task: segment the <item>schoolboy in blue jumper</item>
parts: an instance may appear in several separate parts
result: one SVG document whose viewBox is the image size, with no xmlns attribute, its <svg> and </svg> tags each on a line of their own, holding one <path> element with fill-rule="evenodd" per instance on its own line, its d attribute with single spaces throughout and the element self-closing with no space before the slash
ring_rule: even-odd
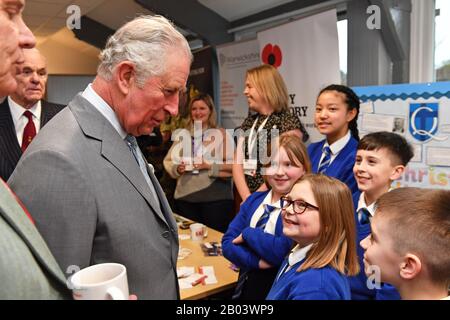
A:
<svg viewBox="0 0 450 320">
<path fill-rule="evenodd" d="M 320 174 L 318 175 L 306 175 L 294 186 L 289 194 L 282 198 L 283 233 L 297 243 L 288 257 L 282 265 L 275 281 L 267 297 L 268 300 L 350 300 L 350 289 L 346 275 L 352 275 L 357 274 L 359 268 L 356 252 L 356 238 L 352 199 L 350 191 L 345 184 L 334 178 Z"/>
<path fill-rule="evenodd" d="M 357 205 L 357 209 L 355 213 L 355 218 L 357 225 L 357 249 L 361 271 L 356 277 L 349 277 L 353 300 L 398 300 L 400 297 L 396 289 L 388 284 L 379 284 L 378 287 L 369 281 L 364 271 L 363 255 L 364 251 L 360 245 L 360 241 L 366 238 L 371 232 L 370 221 L 374 215 L 376 202 L 380 197 L 391 189 L 391 185 L 393 181 L 400 178 L 404 171 L 407 164 L 413 156 L 413 150 L 404 137 L 398 134 L 390 132 L 375 132 L 365 136 L 360 140 L 353 171 L 361 194 L 359 198 L 354 200 Z"/>
<path fill-rule="evenodd" d="M 242 204 L 239 212 L 231 223 L 222 240 L 223 253 L 225 257 L 240 268 L 239 279 L 232 299 L 253 300 L 260 300 L 265 298 L 271 286 L 279 267 L 292 245 L 291 240 L 283 235 L 282 230 L 280 198 L 289 192 L 296 181 L 306 172 L 310 172 L 310 164 L 305 147 L 298 136 L 289 135 L 280 137 L 279 143 L 269 165 L 264 168 L 266 182 L 271 189 L 263 192 L 256 192 L 249 196 L 246 201 Z"/>
<path fill-rule="evenodd" d="M 376 265 L 380 271 L 380 281 L 390 282 L 399 292 L 403 300 L 450 300 L 449 292 L 450 278 L 450 216 L 450 191 L 446 190 L 411 188 L 406 187 L 396 189 L 384 194 L 377 202 L 376 214 L 371 222 L 372 234 L 362 241 L 361 246 L 365 249 L 364 256 L 365 270 L 371 275 L 370 266 Z"/>
<path fill-rule="evenodd" d="M 325 135 L 325 139 L 308 145 L 308 153 L 311 160 L 312 168 L 312 172 L 317 173 L 322 173 L 329 176 L 334 177 L 343 182 L 349 187 L 354 198 L 359 196 L 359 191 L 352 171 L 358 143 L 359 139 L 357 126 L 357 122 L 360 106 L 359 98 L 351 88 L 341 85 L 330 85 L 320 91 L 316 102 L 315 119 L 315 126 L 321 134 Z"/>
</svg>

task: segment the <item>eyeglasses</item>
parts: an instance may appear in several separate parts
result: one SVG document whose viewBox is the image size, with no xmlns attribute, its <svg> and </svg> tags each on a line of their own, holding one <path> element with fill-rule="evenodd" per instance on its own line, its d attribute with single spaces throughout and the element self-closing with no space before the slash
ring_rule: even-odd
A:
<svg viewBox="0 0 450 320">
<path fill-rule="evenodd" d="M 314 210 L 319 210 L 319 208 L 303 200 L 293 200 L 285 196 L 281 198 L 281 208 L 287 213 L 286 209 L 292 205 L 293 205 L 293 209 L 294 213 L 298 214 L 302 214 L 309 208 L 316 209 Z"/>
</svg>

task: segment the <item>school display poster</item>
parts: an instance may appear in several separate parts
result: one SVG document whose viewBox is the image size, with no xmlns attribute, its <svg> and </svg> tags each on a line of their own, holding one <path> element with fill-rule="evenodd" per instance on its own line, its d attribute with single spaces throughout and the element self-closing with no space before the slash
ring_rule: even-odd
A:
<svg viewBox="0 0 450 320">
<path fill-rule="evenodd" d="M 222 127 L 229 129 L 233 129 L 241 125 L 243 121 L 247 116 L 248 112 L 248 106 L 246 98 L 243 93 L 244 90 L 246 70 L 254 67 L 260 64 L 258 40 L 254 40 L 227 44 L 217 47 L 217 53 L 219 65 L 220 83 L 220 103 L 221 121 Z"/>
<path fill-rule="evenodd" d="M 391 85 L 385 86 L 359 87 L 353 88 L 360 98 L 362 103 L 358 124 L 361 137 L 369 132 L 384 131 L 395 132 L 402 135 L 410 142 L 414 149 L 414 157 L 410 162 L 401 179 L 394 182 L 392 187 L 399 187 L 406 186 L 413 187 L 450 189 L 450 82 L 438 82 L 436 83 Z"/>
<path fill-rule="evenodd" d="M 310 142 L 315 142 L 324 138 L 314 127 L 314 116 L 316 99 L 320 90 L 330 84 L 341 84 L 339 64 L 339 53 L 336 10 L 333 9 L 260 32 L 257 34 L 262 62 L 276 66 L 284 79 L 288 88 L 291 111 L 299 117 L 310 135 Z"/>
</svg>

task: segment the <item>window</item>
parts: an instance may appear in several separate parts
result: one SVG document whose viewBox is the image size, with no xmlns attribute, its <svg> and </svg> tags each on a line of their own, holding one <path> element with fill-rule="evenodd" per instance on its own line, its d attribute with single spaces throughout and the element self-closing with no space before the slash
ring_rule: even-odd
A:
<svg viewBox="0 0 450 320">
<path fill-rule="evenodd" d="M 347 84 L 347 55 L 348 45 L 347 47 L 348 42 L 347 37 L 348 33 L 348 20 L 344 19 L 337 22 L 338 31 L 339 51 L 339 60 L 341 79 L 341 83 L 345 85 Z"/>
<path fill-rule="evenodd" d="M 450 34 L 448 31 L 448 23 L 450 19 L 450 1 L 446 0 L 436 0 L 436 7 L 435 30 L 435 69 L 436 81 L 450 81 Z"/>
</svg>

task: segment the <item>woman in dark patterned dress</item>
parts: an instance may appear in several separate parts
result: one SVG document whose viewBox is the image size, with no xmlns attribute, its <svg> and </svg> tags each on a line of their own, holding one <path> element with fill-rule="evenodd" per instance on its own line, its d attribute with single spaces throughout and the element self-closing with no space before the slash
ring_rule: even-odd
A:
<svg viewBox="0 0 450 320">
<path fill-rule="evenodd" d="M 238 137 L 238 145 L 233 166 L 233 179 L 237 190 L 243 202 L 252 192 L 268 190 L 261 175 L 262 162 L 261 155 L 268 155 L 267 148 L 273 136 L 271 132 L 279 135 L 286 134 L 294 134 L 300 137 L 305 142 L 309 137 L 298 117 L 291 113 L 288 106 L 288 92 L 285 84 L 279 72 L 273 66 L 265 64 L 248 70 L 246 74 L 246 79 L 244 93 L 246 95 L 250 110 L 254 112 L 247 117 L 239 128 L 243 134 Z"/>
</svg>

